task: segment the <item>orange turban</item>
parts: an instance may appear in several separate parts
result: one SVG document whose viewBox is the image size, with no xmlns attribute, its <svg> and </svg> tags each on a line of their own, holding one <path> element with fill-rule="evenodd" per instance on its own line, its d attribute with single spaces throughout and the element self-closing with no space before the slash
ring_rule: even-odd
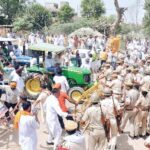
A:
<svg viewBox="0 0 150 150">
<path fill-rule="evenodd" d="M 12 88 L 16 88 L 17 84 L 15 81 L 11 81 L 10 84 L 11 89 Z"/>
</svg>

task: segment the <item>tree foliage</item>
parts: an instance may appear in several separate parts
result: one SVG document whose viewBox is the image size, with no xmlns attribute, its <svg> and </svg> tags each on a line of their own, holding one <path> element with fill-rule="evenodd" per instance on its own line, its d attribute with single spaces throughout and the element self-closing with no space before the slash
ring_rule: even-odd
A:
<svg viewBox="0 0 150 150">
<path fill-rule="evenodd" d="M 145 11 L 145 15 L 143 21 L 145 33 L 148 35 L 150 34 L 150 1 L 149 0 L 145 0 L 145 8 L 144 6 Z"/>
<path fill-rule="evenodd" d="M 98 19 L 101 15 L 105 13 L 105 10 L 103 2 L 100 0 L 82 0 L 81 3 L 82 12 L 82 16 L 89 18 L 94 18 Z"/>
<path fill-rule="evenodd" d="M 23 30 L 41 30 L 45 27 L 49 26 L 50 25 L 52 20 L 51 13 L 44 7 L 39 4 L 32 4 L 32 5 L 27 7 L 25 12 L 20 14 L 15 20 L 13 24 L 14 24 L 14 27 L 16 31 Z"/>
<path fill-rule="evenodd" d="M 44 7 L 39 4 L 34 4 L 30 7 L 29 7 L 28 11 L 29 17 L 32 16 L 33 21 L 32 21 L 34 29 L 39 30 L 41 30 L 43 27 L 48 26 L 51 24 L 51 17 L 52 17 L 50 12 Z"/>
<path fill-rule="evenodd" d="M 25 15 L 21 16 L 23 17 L 18 17 L 16 18 L 14 24 L 13 22 L 14 27 L 14 30 L 17 31 L 23 30 L 24 31 L 29 31 L 33 29 L 33 22 L 32 17 L 27 14 Z"/>
<path fill-rule="evenodd" d="M 6 21 L 6 24 L 10 24 L 12 23 L 14 18 L 19 11 L 23 11 L 28 0 L 0 0 L 0 10 L 1 16 L 4 16 L 4 20 Z"/>
<path fill-rule="evenodd" d="M 58 17 L 59 21 L 63 23 L 70 22 L 73 17 L 75 14 L 73 9 L 67 4 L 66 4 L 61 7 L 59 12 L 58 13 Z"/>
<path fill-rule="evenodd" d="M 49 32 L 54 34 L 58 34 L 62 33 L 69 34 L 80 28 L 85 27 L 89 27 L 95 29 L 104 34 L 106 34 L 107 30 L 113 22 L 114 21 L 114 17 L 113 16 L 109 17 L 108 17 L 102 16 L 104 17 L 101 17 L 97 20 L 96 20 L 93 18 L 87 19 L 89 18 L 79 18 L 70 23 L 57 24 L 53 24 L 51 27 L 50 25 Z"/>
</svg>

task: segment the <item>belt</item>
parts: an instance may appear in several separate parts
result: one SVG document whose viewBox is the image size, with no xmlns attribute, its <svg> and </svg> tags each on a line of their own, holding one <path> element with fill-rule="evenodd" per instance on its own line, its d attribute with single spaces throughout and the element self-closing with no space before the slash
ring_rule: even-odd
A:
<svg viewBox="0 0 150 150">
<path fill-rule="evenodd" d="M 86 130 L 92 131 L 97 130 L 103 130 L 103 128 L 90 127 Z"/>
<path fill-rule="evenodd" d="M 143 111 L 149 111 L 149 109 L 147 108 L 143 109 L 141 110 Z"/>
<path fill-rule="evenodd" d="M 126 109 L 126 111 L 133 111 L 133 109 Z"/>
</svg>

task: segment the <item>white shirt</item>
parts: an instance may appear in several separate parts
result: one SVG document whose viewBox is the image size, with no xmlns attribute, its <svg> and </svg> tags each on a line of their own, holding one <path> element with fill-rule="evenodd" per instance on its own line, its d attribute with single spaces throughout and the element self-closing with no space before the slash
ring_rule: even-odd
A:
<svg viewBox="0 0 150 150">
<path fill-rule="evenodd" d="M 10 58 L 12 59 L 16 59 L 16 57 L 13 51 L 12 50 L 9 54 Z"/>
<path fill-rule="evenodd" d="M 0 85 L 0 89 L 1 89 L 5 90 L 6 94 L 6 100 L 5 101 L 9 103 L 16 104 L 18 102 L 19 96 L 19 90 L 18 89 L 12 90 L 9 85 Z"/>
<path fill-rule="evenodd" d="M 12 67 L 4 67 L 4 80 L 7 80 L 5 81 L 9 80 L 10 75 L 15 69 Z"/>
<path fill-rule="evenodd" d="M 15 49 L 14 52 L 15 56 L 18 56 L 16 57 L 21 56 L 22 53 L 20 49 Z"/>
<path fill-rule="evenodd" d="M 65 142 L 64 146 L 65 144 L 65 147 L 69 148 L 71 150 L 85 150 L 86 149 L 85 146 L 85 139 L 83 135 L 79 132 L 77 132 L 71 135 L 65 136 L 64 138 Z"/>
<path fill-rule="evenodd" d="M 57 115 L 64 117 L 65 117 L 69 114 L 68 113 L 62 112 L 61 108 L 60 107 L 58 99 L 53 95 L 50 95 L 46 100 L 46 102 L 44 104 L 46 111 L 46 116 L 47 120 L 51 120 L 54 121 L 59 117 Z"/>
<path fill-rule="evenodd" d="M 66 92 L 66 94 L 69 89 L 69 85 L 67 80 L 65 76 L 61 76 L 55 75 L 53 79 L 54 82 L 56 83 L 60 83 L 61 85 L 61 91 Z"/>
<path fill-rule="evenodd" d="M 34 116 L 28 116 L 30 115 L 24 116 L 22 115 L 20 119 L 19 126 L 19 143 L 21 146 L 22 150 L 36 150 L 37 143 L 37 139 L 36 128 L 37 130 L 39 126 L 37 122 L 38 121 L 36 121 Z"/>
<path fill-rule="evenodd" d="M 62 111 L 60 107 L 58 99 L 53 95 L 50 95 L 46 100 L 45 104 L 44 102 L 46 113 L 46 120 L 48 127 L 49 133 L 52 133 L 50 134 L 49 134 L 48 141 L 51 142 L 54 137 L 54 148 L 59 142 L 60 137 L 61 139 L 62 129 L 59 122 L 58 117 L 58 115 L 62 117 L 67 117 L 68 113 L 62 112 Z"/>
<path fill-rule="evenodd" d="M 50 92 L 47 90 L 43 90 L 40 94 L 37 99 L 37 101 L 41 101 L 39 102 L 44 103 L 49 95 L 50 95 Z"/>
<path fill-rule="evenodd" d="M 89 71 L 91 68 L 90 62 L 89 64 L 86 63 L 84 64 L 80 67 L 88 69 Z"/>
<path fill-rule="evenodd" d="M 18 88 L 19 92 L 23 92 L 24 90 L 24 85 L 25 87 L 24 83 L 24 79 L 23 81 L 22 77 L 19 76 L 16 72 L 12 72 L 13 76 L 11 74 L 12 78 L 11 81 L 15 81 L 17 84 L 17 90 Z"/>
</svg>

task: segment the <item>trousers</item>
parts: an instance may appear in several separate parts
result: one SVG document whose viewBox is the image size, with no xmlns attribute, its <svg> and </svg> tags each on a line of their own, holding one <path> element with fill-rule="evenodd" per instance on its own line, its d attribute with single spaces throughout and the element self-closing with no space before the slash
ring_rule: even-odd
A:
<svg viewBox="0 0 150 150">
<path fill-rule="evenodd" d="M 147 121 L 149 112 L 147 111 L 139 111 L 135 119 L 135 136 L 139 136 L 140 135 L 145 136 L 147 131 Z"/>
<path fill-rule="evenodd" d="M 110 118 L 110 128 L 111 136 L 109 144 L 111 148 L 109 149 L 114 150 L 115 150 L 115 149 L 117 142 L 117 136 L 118 132 L 117 123 L 115 118 Z"/>
<path fill-rule="evenodd" d="M 130 131 L 130 136 L 134 137 L 135 135 L 135 130 L 134 125 L 135 117 L 137 114 L 137 112 L 131 111 L 127 111 L 126 109 L 126 111 L 123 118 L 121 125 L 121 128 L 123 131 L 126 125 L 128 120 L 129 120 L 130 126 L 130 130 L 129 133 Z"/>
<path fill-rule="evenodd" d="M 106 150 L 107 145 L 107 141 L 104 130 L 96 129 L 91 129 L 93 130 L 89 130 L 85 131 L 85 136 L 86 150 Z"/>
</svg>

